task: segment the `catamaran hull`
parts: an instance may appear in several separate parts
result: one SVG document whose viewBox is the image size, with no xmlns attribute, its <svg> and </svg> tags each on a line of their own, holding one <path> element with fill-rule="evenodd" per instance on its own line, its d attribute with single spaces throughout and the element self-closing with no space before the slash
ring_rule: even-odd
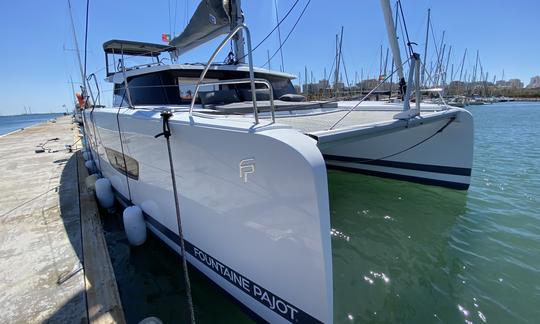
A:
<svg viewBox="0 0 540 324">
<path fill-rule="evenodd" d="M 324 132 L 320 132 L 313 135 L 318 141 L 319 148 L 323 154 L 328 167 L 348 171 L 425 184 L 464 190 L 469 189 L 473 155 L 473 119 L 468 111 L 456 108 L 405 121 L 399 120 L 369 125 L 356 129 L 350 129 Z"/>
<path fill-rule="evenodd" d="M 314 140 L 290 128 L 277 125 L 256 127 L 249 121 L 224 123 L 218 119 L 190 117 L 185 113 L 176 113 L 170 123 L 172 133 L 171 146 L 178 189 L 187 261 L 259 317 L 268 322 L 312 323 L 333 321 L 333 302 L 330 230 L 326 167 L 322 156 Z M 117 195 L 124 203 L 138 205 L 143 210 L 148 228 L 173 249 L 180 251 L 166 139 L 153 137 L 162 131 L 162 122 L 159 111 L 103 108 L 85 116 L 86 135 L 102 175 L 110 180 Z M 127 165 L 127 172 L 120 170 Z"/>
</svg>

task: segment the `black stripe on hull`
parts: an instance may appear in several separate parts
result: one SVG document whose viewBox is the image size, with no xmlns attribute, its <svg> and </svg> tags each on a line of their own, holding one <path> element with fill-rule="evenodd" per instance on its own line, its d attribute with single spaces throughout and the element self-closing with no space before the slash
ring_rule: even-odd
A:
<svg viewBox="0 0 540 324">
<path fill-rule="evenodd" d="M 395 161 L 363 158 L 323 154 L 324 160 L 331 161 L 335 161 L 370 165 L 388 167 L 420 171 L 454 175 L 465 176 L 471 176 L 471 168 L 454 167 L 437 165 L 423 164 Z"/>
<path fill-rule="evenodd" d="M 441 180 L 405 175 L 398 174 L 385 172 L 362 169 L 351 167 L 333 165 L 327 163 L 327 168 L 332 169 L 355 173 L 357 173 L 380 177 L 385 178 L 398 180 L 412 182 L 426 185 L 430 185 L 444 187 L 459 190 L 467 190 L 470 185 L 466 183 L 461 183 Z"/>
</svg>

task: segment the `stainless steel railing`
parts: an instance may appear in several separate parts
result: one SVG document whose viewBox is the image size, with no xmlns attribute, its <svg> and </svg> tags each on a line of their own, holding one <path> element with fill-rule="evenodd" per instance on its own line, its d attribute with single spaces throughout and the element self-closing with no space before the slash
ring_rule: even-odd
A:
<svg viewBox="0 0 540 324">
<path fill-rule="evenodd" d="M 100 99 L 100 90 L 96 75 L 94 74 L 96 73 L 91 73 L 87 78 L 88 83 L 87 83 L 89 91 L 90 91 L 90 95 L 92 99 L 92 104 L 95 106 L 101 106 Z M 94 97 L 93 93 L 92 88 L 89 83 L 93 78 L 97 92 L 96 97 Z"/>
<path fill-rule="evenodd" d="M 190 104 L 189 113 L 190 117 L 193 116 L 193 110 L 198 93 L 201 85 L 214 85 L 223 84 L 246 83 L 251 83 L 251 89 L 255 124 L 259 123 L 255 84 L 258 83 L 266 84 L 270 91 L 270 98 L 272 118 L 275 122 L 275 108 L 273 98 L 273 93 L 271 85 L 268 81 L 261 79 L 255 79 L 254 76 L 252 55 L 251 40 L 250 32 L 248 28 L 245 24 L 240 24 L 234 28 L 224 40 L 220 44 L 213 53 L 207 63 L 198 81 Z M 223 48 L 240 30 L 244 30 L 246 33 L 248 55 L 249 78 L 245 79 L 223 80 L 217 82 L 205 83 L 203 81 L 212 63 Z"/>
<path fill-rule="evenodd" d="M 202 86 L 225 85 L 232 84 L 242 84 L 254 82 L 256 84 L 264 84 L 269 90 L 270 112 L 271 112 L 272 122 L 275 122 L 275 108 L 273 94 L 273 90 L 271 85 L 269 81 L 265 79 L 257 78 L 252 79 L 250 78 L 245 78 L 243 79 L 234 79 L 214 81 L 210 82 L 204 82 L 199 84 Z M 258 110 L 254 105 L 254 117 L 257 124 L 259 119 L 258 116 Z M 197 93 L 197 88 L 194 94 L 195 96 Z M 192 106 L 190 108 L 190 115 L 191 111 Z M 192 100 L 193 103 L 193 97 Z"/>
</svg>

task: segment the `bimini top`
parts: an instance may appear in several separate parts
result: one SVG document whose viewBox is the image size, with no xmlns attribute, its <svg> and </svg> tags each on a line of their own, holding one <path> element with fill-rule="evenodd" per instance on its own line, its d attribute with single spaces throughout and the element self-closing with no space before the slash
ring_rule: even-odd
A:
<svg viewBox="0 0 540 324">
<path fill-rule="evenodd" d="M 103 48 L 106 54 L 120 54 L 136 56 L 143 56 L 156 57 L 160 55 L 161 53 L 166 52 L 174 51 L 175 47 L 167 45 L 158 44 L 141 42 L 124 40 L 111 40 L 103 43 Z"/>
</svg>

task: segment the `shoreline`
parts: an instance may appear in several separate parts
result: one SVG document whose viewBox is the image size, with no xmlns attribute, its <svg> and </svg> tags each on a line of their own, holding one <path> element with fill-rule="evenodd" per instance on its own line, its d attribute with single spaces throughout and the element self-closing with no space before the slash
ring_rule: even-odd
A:
<svg viewBox="0 0 540 324">
<path fill-rule="evenodd" d="M 29 126 L 17 129 L 4 134 L 0 134 L 0 138 L 14 134 L 24 130 L 47 123 L 48 123 L 52 120 L 58 121 L 57 120 L 58 117 L 54 117 L 54 118 L 49 119 Z"/>
</svg>

